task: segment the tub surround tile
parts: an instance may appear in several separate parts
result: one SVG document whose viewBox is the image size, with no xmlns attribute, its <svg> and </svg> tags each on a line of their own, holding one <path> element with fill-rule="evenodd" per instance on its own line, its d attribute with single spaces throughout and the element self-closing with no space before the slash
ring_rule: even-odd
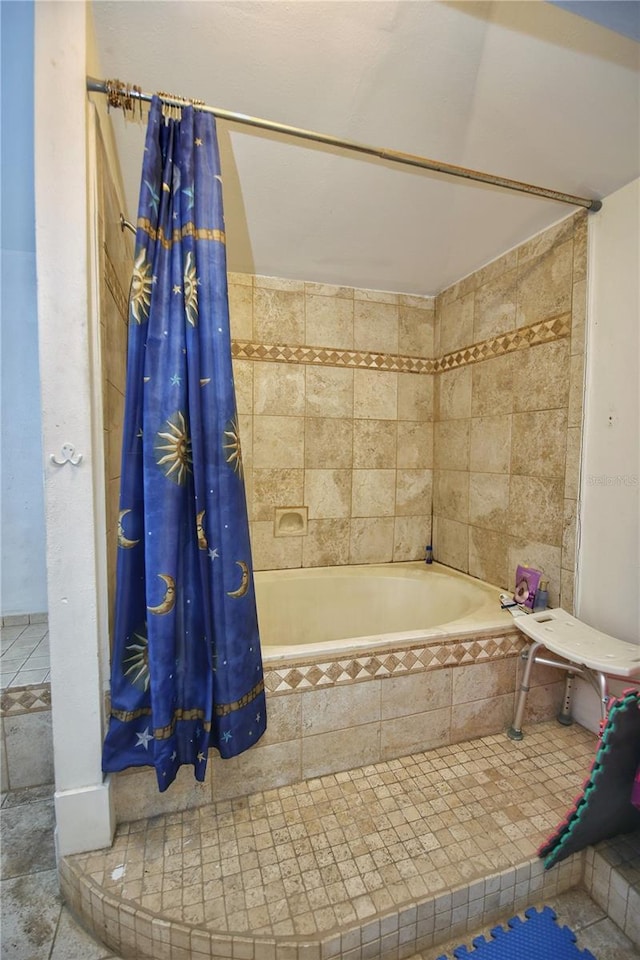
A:
<svg viewBox="0 0 640 960">
<path fill-rule="evenodd" d="M 433 424 L 428 422 L 397 421 L 397 468 L 433 468 Z"/>
<path fill-rule="evenodd" d="M 326 773 L 347 770 L 352 766 L 355 758 L 364 765 L 378 762 L 381 758 L 380 749 L 380 722 L 366 723 L 348 729 L 308 736 L 302 740 L 302 778 L 307 779 L 320 776 Z M 340 899 L 345 899 L 344 895 L 340 892 Z"/>
<path fill-rule="evenodd" d="M 511 474 L 522 474 L 539 477 L 555 477 L 564 478 L 566 457 L 567 419 L 567 412 L 565 408 L 555 410 L 533 411 L 513 415 L 511 434 Z"/>
<path fill-rule="evenodd" d="M 512 268 L 493 279 L 489 279 L 479 287 L 475 294 L 474 301 L 474 314 L 473 337 L 474 342 L 480 342 L 500 335 L 515 328 L 516 304 L 517 270 Z"/>
<path fill-rule="evenodd" d="M 433 398 L 434 392 L 433 377 L 417 376 L 405 373 L 399 373 L 397 380 L 397 415 L 399 420 L 420 421 L 430 421 L 433 417 Z"/>
<path fill-rule="evenodd" d="M 434 485 L 434 509 L 439 517 L 458 520 L 466 522 L 469 517 L 469 472 L 460 470 L 439 470 L 435 472 Z"/>
<path fill-rule="evenodd" d="M 408 674 L 387 679 L 381 686 L 381 720 L 400 719 L 424 710 L 432 711 L 451 706 L 452 668 L 446 668 L 424 673 Z"/>
<path fill-rule="evenodd" d="M 365 370 L 354 370 L 354 417 L 359 419 L 396 420 L 398 416 L 398 375 L 394 373 Z M 417 381 L 422 377 L 415 377 Z"/>
<path fill-rule="evenodd" d="M 509 547 L 509 539 L 505 534 L 485 529 L 475 526 L 469 526 L 469 574 L 480 579 L 498 586 L 504 589 L 510 589 L 513 576 L 508 563 Z"/>
<path fill-rule="evenodd" d="M 561 547 L 532 539 L 527 540 L 511 537 L 509 545 L 508 565 L 512 578 L 512 584 L 515 589 L 515 571 L 518 564 L 524 564 L 543 571 L 549 582 L 549 607 L 556 606 L 559 594 L 560 577 Z"/>
<path fill-rule="evenodd" d="M 302 565 L 306 567 L 340 565 L 349 564 L 350 538 L 350 521 L 346 519 L 319 519 L 309 520 L 307 536 L 303 538 Z"/>
<path fill-rule="evenodd" d="M 352 518 L 350 528 L 350 563 L 366 563 L 387 562 L 391 561 L 393 553 L 394 517 L 371 517 L 369 518 Z"/>
<path fill-rule="evenodd" d="M 395 510 L 396 517 L 419 515 L 427 515 L 431 509 L 432 499 L 432 470 L 397 469 L 396 473 Z"/>
<path fill-rule="evenodd" d="M 309 503 L 304 494 L 304 485 L 305 472 L 301 469 L 271 468 L 253 469 L 253 504 L 252 519 L 258 521 L 274 521 L 274 508 Z"/>
<path fill-rule="evenodd" d="M 582 439 L 581 434 L 581 429 L 578 427 L 569 427 L 567 430 L 567 443 L 565 473 L 565 484 L 564 493 L 565 497 L 577 500 L 579 495 L 580 469 L 580 455 Z"/>
<path fill-rule="evenodd" d="M 446 707 L 413 714 L 399 719 L 388 719 L 381 724 L 381 759 L 389 759 L 419 751 L 434 749 L 450 742 L 450 734 L 452 711 L 450 707 Z"/>
<path fill-rule="evenodd" d="M 470 422 L 470 437 L 469 468 L 472 472 L 505 474 L 509 472 L 511 457 L 511 448 L 512 416 L 484 416 L 472 418 Z"/>
<path fill-rule="evenodd" d="M 452 687 L 452 706 L 479 700 L 485 700 L 504 695 L 512 695 L 515 689 L 517 660 L 509 659 L 493 663 L 477 664 L 470 666 L 462 666 L 451 673 Z"/>
<path fill-rule="evenodd" d="M 394 524 L 393 562 L 425 559 L 425 546 L 432 542 L 431 529 L 431 515 L 417 516 L 396 517 Z"/>
<path fill-rule="evenodd" d="M 367 470 L 359 469 L 353 471 L 351 513 L 353 518 L 366 517 L 376 518 L 385 517 L 393 517 L 396 511 L 395 498 L 396 470 Z"/>
<path fill-rule="evenodd" d="M 434 354 L 434 322 L 435 308 L 434 301 L 429 302 L 418 298 L 405 297 L 398 310 L 398 352 L 403 355 L 431 358 Z"/>
<path fill-rule="evenodd" d="M 438 354 L 446 354 L 466 347 L 473 343 L 474 297 L 472 292 L 449 303 L 443 303 L 439 312 L 440 329 L 438 350 Z"/>
<path fill-rule="evenodd" d="M 229 282 L 228 287 L 229 309 L 231 336 L 235 339 L 250 341 L 253 337 L 253 284 L 248 284 L 236 282 Z"/>
<path fill-rule="evenodd" d="M 570 344 L 568 338 L 553 342 L 541 344 L 523 352 L 514 364 L 513 371 L 513 394 L 515 411 L 544 410 L 567 406 L 569 386 L 567 372 L 569 360 Z"/>
<path fill-rule="evenodd" d="M 303 365 L 263 363 L 253 362 L 254 380 L 253 386 L 254 400 L 253 414 L 258 415 L 289 416 L 303 416 L 305 412 L 305 369 Z"/>
<path fill-rule="evenodd" d="M 376 469 L 395 468 L 396 460 L 398 423 L 388 420 L 356 419 L 353 423 L 353 468 Z"/>
<path fill-rule="evenodd" d="M 398 354 L 398 308 L 397 303 L 384 303 L 367 300 L 355 299 L 354 304 L 354 349 L 394 354 Z"/>
<path fill-rule="evenodd" d="M 302 702 L 302 730 L 305 736 L 327 733 L 357 727 L 362 724 L 377 723 L 381 718 L 381 684 L 379 680 L 368 683 L 355 684 L 348 687 L 342 686 L 314 690 L 300 698 Z"/>
<path fill-rule="evenodd" d="M 519 256 L 518 273 L 516 323 L 519 328 L 570 311 L 573 262 L 573 241 L 569 240 L 559 245 L 552 246 L 550 250 L 540 256 L 527 259 Z"/>
<path fill-rule="evenodd" d="M 305 306 L 303 289 L 282 288 L 284 285 L 293 281 L 274 281 L 274 287 L 267 286 L 268 278 L 256 278 L 256 285 L 254 290 L 253 330 L 256 339 L 264 343 L 301 345 L 305 343 Z"/>
<path fill-rule="evenodd" d="M 469 522 L 474 527 L 497 532 L 506 533 L 508 513 L 510 480 L 508 474 L 500 474 L 472 472 L 469 476 Z"/>
<path fill-rule="evenodd" d="M 320 469 L 325 468 L 351 468 L 353 460 L 353 423 L 350 419 L 326 418 L 317 417 L 305 419 L 304 436 L 304 464 L 306 468 Z"/>
<path fill-rule="evenodd" d="M 532 540 L 539 540 L 554 546 L 561 545 L 564 492 L 564 484 L 561 479 L 511 475 L 510 484 L 509 527 L 514 536 Z"/>
<path fill-rule="evenodd" d="M 470 420 L 451 420 L 434 423 L 434 465 L 436 469 L 469 470 L 470 433 Z"/>
<path fill-rule="evenodd" d="M 262 416 L 254 418 L 253 431 L 253 460 L 255 468 L 295 468 L 304 466 L 305 442 L 305 419 L 301 417 L 277 416 Z"/>
<path fill-rule="evenodd" d="M 451 727 L 451 741 L 455 743 L 466 740 L 474 736 L 484 736 L 497 729 L 506 729 L 512 721 L 515 702 L 515 695 L 511 693 L 484 699 L 480 699 L 459 704 L 452 710 Z"/>
<path fill-rule="evenodd" d="M 348 518 L 351 514 L 352 471 L 344 469 L 306 469 L 304 473 L 304 503 L 308 505 L 310 519 Z"/>
<path fill-rule="evenodd" d="M 469 526 L 465 523 L 440 517 L 434 516 L 434 526 L 433 541 L 435 560 L 463 572 L 468 572 L 469 539 Z"/>
<path fill-rule="evenodd" d="M 343 418 L 352 416 L 353 406 L 353 370 L 328 367 L 316 367 L 306 366 L 305 398 L 306 402 L 305 415 L 309 417 L 330 417 Z"/>
<path fill-rule="evenodd" d="M 441 420 L 468 418 L 471 414 L 471 399 L 472 371 L 471 367 L 460 367 L 460 368 L 443 372 L 438 376 L 436 394 L 437 399 L 436 408 L 436 419 Z"/>
<path fill-rule="evenodd" d="M 282 569 L 301 566 L 303 541 L 305 538 L 300 536 L 290 537 L 274 537 L 274 525 L 273 520 L 267 521 L 254 521 L 250 523 L 250 531 L 252 554 L 254 558 L 254 569 Z"/>
<path fill-rule="evenodd" d="M 348 298 L 338 295 L 329 297 L 306 294 L 306 344 L 349 350 L 355 349 L 354 336 L 354 306 L 353 295 Z"/>
<path fill-rule="evenodd" d="M 507 354 L 471 366 L 472 380 L 471 416 L 476 417 L 509 414 L 513 411 L 513 369 L 515 361 L 513 355 Z"/>
<path fill-rule="evenodd" d="M 580 427 L 582 420 L 583 394 L 584 392 L 584 354 L 572 355 L 570 362 L 570 383 L 568 409 L 568 425 L 572 427 Z"/>
</svg>

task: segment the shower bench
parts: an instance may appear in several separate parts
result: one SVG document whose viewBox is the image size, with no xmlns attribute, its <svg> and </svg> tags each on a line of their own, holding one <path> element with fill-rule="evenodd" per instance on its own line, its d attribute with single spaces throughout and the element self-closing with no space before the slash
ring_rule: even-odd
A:
<svg viewBox="0 0 640 960">
<path fill-rule="evenodd" d="M 558 720 L 567 725 L 571 723 L 570 707 L 573 682 L 576 675 L 589 680 L 596 689 L 600 697 L 601 719 L 605 719 L 609 700 L 607 678 L 640 679 L 640 645 L 620 640 L 588 626 L 563 610 L 558 608 L 515 618 L 515 624 L 533 642 L 523 654 L 526 664 L 517 699 L 513 723 L 508 732 L 508 736 L 515 741 L 523 739 L 522 724 L 532 670 L 536 663 L 561 669 L 567 671 L 564 699 Z M 562 661 L 542 656 L 547 651 L 562 657 Z"/>
</svg>

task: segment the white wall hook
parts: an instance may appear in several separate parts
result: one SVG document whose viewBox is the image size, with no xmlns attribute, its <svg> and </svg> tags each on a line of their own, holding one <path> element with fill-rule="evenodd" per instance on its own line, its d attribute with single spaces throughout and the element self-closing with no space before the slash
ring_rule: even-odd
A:
<svg viewBox="0 0 640 960">
<path fill-rule="evenodd" d="M 61 459 L 59 459 L 53 454 L 50 455 L 51 462 L 59 466 L 63 466 L 68 461 L 74 466 L 78 466 L 82 459 L 82 454 L 76 454 L 74 445 L 66 442 L 61 448 Z"/>
</svg>

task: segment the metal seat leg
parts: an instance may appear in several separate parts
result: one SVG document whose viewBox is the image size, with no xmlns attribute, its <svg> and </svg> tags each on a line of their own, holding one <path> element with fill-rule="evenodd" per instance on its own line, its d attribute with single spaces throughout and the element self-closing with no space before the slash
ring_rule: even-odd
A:
<svg viewBox="0 0 640 960">
<path fill-rule="evenodd" d="M 529 683 L 537 651 L 544 645 L 540 642 L 535 642 L 529 647 L 527 661 L 524 671 L 516 705 L 512 726 L 508 729 L 507 734 L 511 740 L 523 740 L 522 725 L 526 703 L 526 699 L 530 688 Z"/>
</svg>

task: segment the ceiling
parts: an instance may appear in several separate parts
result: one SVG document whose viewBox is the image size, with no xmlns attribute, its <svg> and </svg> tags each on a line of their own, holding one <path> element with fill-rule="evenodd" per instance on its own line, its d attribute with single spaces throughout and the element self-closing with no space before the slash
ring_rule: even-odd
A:
<svg viewBox="0 0 640 960">
<path fill-rule="evenodd" d="M 448 0 L 176 0 L 93 0 L 93 18 L 103 76 L 137 84 L 145 91 L 168 91 L 231 110 L 484 171 L 586 197 L 604 197 L 640 175 L 640 43 L 543 0 L 489 2 Z M 223 176 L 229 270 L 428 295 L 436 293 L 577 208 L 391 163 L 218 120 Z M 135 219 L 144 137 L 143 126 L 113 117 L 127 200 L 127 216 Z"/>
</svg>

